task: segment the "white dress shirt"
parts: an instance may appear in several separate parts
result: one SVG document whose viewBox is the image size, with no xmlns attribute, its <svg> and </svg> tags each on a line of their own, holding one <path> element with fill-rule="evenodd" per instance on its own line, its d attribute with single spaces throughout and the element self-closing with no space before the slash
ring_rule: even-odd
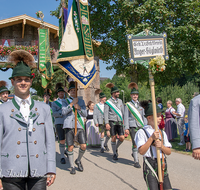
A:
<svg viewBox="0 0 200 190">
<path fill-rule="evenodd" d="M 98 105 L 103 112 L 104 114 L 104 103 L 103 105 L 100 101 Z"/>
<path fill-rule="evenodd" d="M 26 99 L 22 99 L 16 96 L 14 97 L 17 103 L 20 107 L 20 111 L 26 121 L 27 122 L 28 122 L 28 118 L 30 113 L 31 97 L 30 96 Z"/>
<path fill-rule="evenodd" d="M 185 113 L 185 108 L 183 104 L 181 102 L 178 106 L 177 104 L 177 113 L 181 115 L 182 116 L 175 116 L 178 118 L 183 118 Z"/>
<path fill-rule="evenodd" d="M 144 131 L 145 129 L 148 135 L 149 138 L 154 132 L 156 130 L 152 128 L 153 127 L 149 125 L 145 125 L 143 129 L 138 130 L 135 136 L 135 139 L 134 139 L 138 149 L 146 143 L 148 139 Z M 170 147 L 170 148 L 172 147 L 168 140 L 166 133 L 163 130 L 163 143 L 165 147 Z M 157 158 L 156 149 L 156 147 L 155 146 L 151 146 L 152 148 L 152 150 L 154 158 Z M 150 147 L 145 154 L 144 153 L 143 157 L 151 157 Z M 160 151 L 160 158 L 162 158 L 162 151 Z M 161 135 L 159 138 L 161 139 Z"/>
<path fill-rule="evenodd" d="M 131 100 L 136 108 L 139 107 L 139 101 L 137 100 L 138 101 Z"/>
</svg>

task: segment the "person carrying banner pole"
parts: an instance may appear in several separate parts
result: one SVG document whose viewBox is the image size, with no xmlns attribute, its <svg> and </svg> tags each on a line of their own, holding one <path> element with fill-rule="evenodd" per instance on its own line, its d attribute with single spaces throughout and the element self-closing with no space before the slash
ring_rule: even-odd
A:
<svg viewBox="0 0 200 190">
<path fill-rule="evenodd" d="M 138 150 L 134 140 L 136 132 L 145 125 L 147 124 L 147 121 L 145 117 L 144 116 L 144 110 L 140 105 L 138 100 L 139 94 L 138 90 L 138 86 L 136 83 L 132 82 L 128 85 L 129 90 L 130 89 L 131 89 L 131 93 L 130 95 L 132 100 L 131 101 L 126 103 L 124 114 L 124 118 L 125 132 L 127 134 L 129 134 L 130 131 L 130 135 L 132 140 L 132 156 L 134 159 L 134 167 L 139 168 L 141 168 L 138 157 Z"/>
<path fill-rule="evenodd" d="M 75 163 L 78 167 L 78 170 L 82 172 L 83 171 L 83 167 L 81 162 L 81 158 L 82 158 L 85 152 L 86 148 L 85 128 L 84 121 L 84 117 L 86 117 L 87 111 L 86 113 L 86 108 L 84 100 L 76 98 L 76 93 L 75 82 L 71 81 L 69 85 L 68 94 L 69 92 L 69 98 L 67 98 L 67 101 L 63 101 L 62 114 L 67 116 L 65 118 L 63 128 L 65 129 L 66 135 L 66 140 L 68 147 L 68 156 L 70 164 L 71 170 L 70 169 L 70 174 L 76 174 L 75 168 L 74 166 L 74 155 L 73 151 L 74 145 L 74 141 L 76 138 L 80 145 L 78 157 L 75 162 Z M 77 127 L 77 133 L 75 136 L 75 110 L 77 110 L 77 123 L 76 121 Z"/>
<path fill-rule="evenodd" d="M 104 118 L 104 105 L 106 101 L 106 95 L 100 90 L 102 89 L 97 89 L 95 92 L 96 96 L 98 93 L 99 95 L 100 102 L 95 105 L 94 108 L 94 112 L 93 117 L 95 126 L 98 127 L 99 127 L 99 131 L 101 132 L 101 151 L 99 152 L 104 153 L 105 149 L 107 151 L 109 151 L 108 145 L 107 144 L 110 138 L 110 131 L 106 130 Z M 106 138 L 104 143 L 104 137 L 106 131 Z"/>
<path fill-rule="evenodd" d="M 124 133 L 123 120 L 124 110 L 124 106 L 121 99 L 119 99 L 119 90 L 114 84 L 110 83 L 109 83 L 105 86 L 111 89 L 111 98 L 106 101 L 105 103 L 104 112 L 104 116 L 106 128 L 108 130 L 110 130 L 112 141 L 111 139 L 111 144 L 113 152 L 113 160 L 118 160 L 118 149 L 124 140 Z M 120 135 L 116 145 L 116 134 Z"/>
</svg>

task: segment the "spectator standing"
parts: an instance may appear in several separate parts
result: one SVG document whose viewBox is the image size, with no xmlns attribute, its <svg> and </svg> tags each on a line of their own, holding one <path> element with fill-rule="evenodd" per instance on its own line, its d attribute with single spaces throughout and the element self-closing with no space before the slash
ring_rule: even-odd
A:
<svg viewBox="0 0 200 190">
<path fill-rule="evenodd" d="M 183 133 L 184 127 L 185 122 L 184 121 L 185 108 L 183 104 L 182 105 L 182 101 L 181 98 L 176 98 L 177 111 L 176 113 L 175 111 L 171 113 L 176 116 L 177 120 L 177 124 L 179 132 L 180 138 L 180 143 L 177 144 L 179 145 L 183 145 L 185 144 L 184 140 L 184 136 L 180 135 Z"/>
<path fill-rule="evenodd" d="M 172 106 L 172 101 L 170 100 L 168 101 L 167 102 L 167 110 L 165 112 L 165 131 L 167 135 L 168 139 L 168 140 L 173 142 L 175 140 L 173 139 L 177 137 L 177 127 L 175 117 L 173 114 L 174 111 L 175 113 L 175 109 Z"/>
<path fill-rule="evenodd" d="M 87 118 L 86 125 L 87 141 L 87 145 L 92 146 L 100 146 L 101 142 L 100 144 L 100 137 L 99 128 L 94 125 L 93 115 L 94 109 L 94 103 L 91 101 L 89 101 L 87 105 L 88 109 L 87 111 L 87 115 L 86 120 Z"/>
<path fill-rule="evenodd" d="M 188 117 L 186 114 L 185 119 L 185 128 L 183 133 L 181 134 L 185 137 L 184 138 L 186 144 L 186 148 L 185 151 L 188 152 L 190 152 L 191 147 L 190 140 L 190 136 L 188 126 Z"/>
</svg>

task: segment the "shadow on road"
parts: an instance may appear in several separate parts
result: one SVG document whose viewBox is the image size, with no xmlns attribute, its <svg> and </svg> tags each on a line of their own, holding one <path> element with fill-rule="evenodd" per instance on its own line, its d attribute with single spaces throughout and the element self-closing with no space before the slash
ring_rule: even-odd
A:
<svg viewBox="0 0 200 190">
<path fill-rule="evenodd" d="M 66 164 L 61 164 L 60 161 L 60 155 L 57 151 L 56 154 L 56 167 L 60 168 L 62 170 L 71 171 L 69 170 L 70 166 L 68 159 L 69 158 L 65 158 L 66 162 Z"/>
<path fill-rule="evenodd" d="M 113 160 L 112 157 L 113 156 L 112 153 L 108 152 L 100 153 L 100 149 L 93 148 L 89 148 L 89 150 L 87 147 L 87 151 L 91 153 L 90 154 L 96 157 L 104 157 L 109 161 L 113 163 L 119 163 L 127 165 L 131 165 L 132 166 L 134 165 L 133 161 L 128 159 L 122 158 L 120 157 L 120 153 L 119 151 L 119 156 L 117 161 Z"/>
<path fill-rule="evenodd" d="M 89 152 L 91 153 L 89 154 L 95 155 L 93 156 L 99 157 L 101 156 L 102 158 L 102 156 L 107 158 L 107 160 L 113 163 L 118 163 L 117 162 L 119 163 L 126 164 L 130 165 L 134 163 L 129 160 L 121 158 L 118 158 L 120 159 L 116 162 L 113 159 L 112 161 L 112 156 L 111 154 L 106 152 L 102 153 L 100 153 L 98 149 L 94 148 L 91 148 L 86 150 Z M 131 188 L 135 190 L 137 190 L 137 189 L 127 182 L 122 178 L 115 173 L 107 169 L 100 166 L 91 160 L 85 157 L 84 158 L 84 159 L 93 164 L 100 169 L 101 169 L 110 173 L 116 177 L 121 180 L 121 182 L 127 185 Z"/>
</svg>

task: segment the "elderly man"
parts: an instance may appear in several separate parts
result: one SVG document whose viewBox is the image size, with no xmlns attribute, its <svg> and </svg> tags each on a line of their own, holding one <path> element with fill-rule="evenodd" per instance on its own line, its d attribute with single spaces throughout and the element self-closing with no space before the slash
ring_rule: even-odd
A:
<svg viewBox="0 0 200 190">
<path fill-rule="evenodd" d="M 180 143 L 177 144 L 179 145 L 183 145 L 185 144 L 184 140 L 184 136 L 180 135 L 183 133 L 184 127 L 184 122 L 185 124 L 184 120 L 185 108 L 183 104 L 182 105 L 182 100 L 180 98 L 176 98 L 177 112 L 172 112 L 172 114 L 174 114 L 176 116 L 177 120 L 177 124 L 179 131 L 180 139 Z"/>
<path fill-rule="evenodd" d="M 10 93 L 11 92 L 7 89 L 6 85 L 7 87 L 7 83 L 4 81 L 0 81 L 0 104 L 2 104 L 8 101 L 8 96 Z"/>
<path fill-rule="evenodd" d="M 41 102 L 35 101 L 30 97 L 30 90 L 32 83 L 32 79 L 31 70 L 29 66 L 34 60 L 33 56 L 27 52 L 18 50 L 11 53 L 10 55 L 11 59 L 16 65 L 13 70 L 12 76 L 10 77 L 12 85 L 14 86 L 15 96 L 10 102 L 0 105 L 0 155 L 1 153 L 0 162 L 1 179 L 0 182 L 0 189 L 9 190 L 26 190 L 24 189 L 33 190 L 44 190 L 54 182 L 56 175 L 55 144 L 52 120 L 49 106 Z"/>
</svg>

